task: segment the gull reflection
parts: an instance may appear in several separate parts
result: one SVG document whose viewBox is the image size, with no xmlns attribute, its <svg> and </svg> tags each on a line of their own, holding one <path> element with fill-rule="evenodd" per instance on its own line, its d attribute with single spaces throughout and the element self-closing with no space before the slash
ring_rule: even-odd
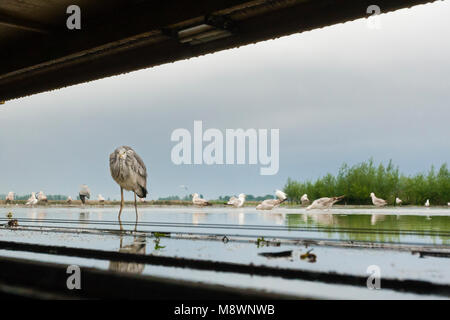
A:
<svg viewBox="0 0 450 320">
<path fill-rule="evenodd" d="M 201 222 L 206 220 L 207 214 L 208 213 L 200 212 L 194 212 L 192 215 L 192 222 L 193 224 L 197 224 L 201 223 Z"/>
<path fill-rule="evenodd" d="M 244 225 L 245 223 L 245 214 L 243 212 L 239 212 L 238 215 L 238 224 L 240 225 Z"/>
<path fill-rule="evenodd" d="M 371 217 L 371 225 L 375 225 L 377 222 L 385 220 L 385 215 L 379 214 L 372 214 Z"/>
<path fill-rule="evenodd" d="M 103 217 L 103 211 L 101 210 L 97 212 L 97 219 L 101 221 Z"/>
<path fill-rule="evenodd" d="M 28 214 L 28 218 L 30 218 L 34 220 L 41 220 L 45 218 L 46 216 L 46 212 L 42 210 L 31 209 Z"/>
<path fill-rule="evenodd" d="M 88 223 L 89 219 L 89 214 L 90 216 L 89 212 L 80 212 L 79 217 L 79 221 L 80 221 L 82 225 L 86 225 Z"/>
<path fill-rule="evenodd" d="M 331 214 L 319 213 L 313 213 L 315 214 L 310 214 L 311 219 L 317 223 L 320 224 L 328 226 L 332 226 L 338 223 L 336 215 Z"/>
<path fill-rule="evenodd" d="M 237 211 L 232 212 L 228 212 L 227 215 L 227 220 L 233 222 L 231 223 L 235 223 L 237 220 L 237 224 L 242 225 L 246 224 L 245 223 L 245 215 L 244 211 Z"/>
<path fill-rule="evenodd" d="M 35 209 L 31 209 L 28 213 L 28 218 L 35 219 L 36 219 L 37 215 L 37 211 Z"/>
<path fill-rule="evenodd" d="M 304 223 L 307 224 L 308 220 L 308 214 L 306 213 L 302 215 Z"/>
<path fill-rule="evenodd" d="M 284 225 L 285 223 L 285 214 L 279 213 L 273 213 L 267 214 L 267 213 L 262 215 L 263 219 L 263 220 L 272 222 L 273 223 L 277 225 Z"/>
</svg>

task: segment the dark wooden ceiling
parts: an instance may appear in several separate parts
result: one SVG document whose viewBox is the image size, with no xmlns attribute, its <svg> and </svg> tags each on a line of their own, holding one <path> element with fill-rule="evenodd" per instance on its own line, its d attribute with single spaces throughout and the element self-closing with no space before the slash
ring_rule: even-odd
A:
<svg viewBox="0 0 450 320">
<path fill-rule="evenodd" d="M 0 0 L 0 95 L 0 102 L 11 99 L 136 70 L 291 34 L 344 22 L 368 16 L 366 9 L 374 1 L 362 0 L 152 0 Z M 383 13 L 433 1 L 427 0 L 376 0 Z M 81 8 L 81 30 L 69 30 L 66 26 L 66 7 L 74 4 Z M 206 33 L 191 37 L 182 35 L 200 24 Z"/>
</svg>

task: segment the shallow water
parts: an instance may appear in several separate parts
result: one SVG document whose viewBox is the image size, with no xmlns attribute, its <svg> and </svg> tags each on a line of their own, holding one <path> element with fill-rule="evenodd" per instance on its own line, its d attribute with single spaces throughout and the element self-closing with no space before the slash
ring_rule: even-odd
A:
<svg viewBox="0 0 450 320">
<path fill-rule="evenodd" d="M 5 223 L 7 211 L 11 211 L 21 227 L 17 230 L 0 229 L 0 240 L 97 249 L 112 251 L 122 251 L 133 244 L 141 250 L 137 253 L 203 259 L 316 271 L 333 272 L 365 276 L 368 265 L 378 265 L 382 271 L 382 277 L 401 279 L 415 279 L 450 285 L 450 258 L 430 257 L 421 258 L 407 250 L 400 250 L 365 248 L 349 248 L 338 245 L 349 241 L 390 245 L 417 246 L 450 250 L 450 210 L 446 208 L 398 208 L 392 209 L 344 208 L 334 209 L 329 212 L 307 212 L 303 209 L 276 209 L 272 211 L 257 211 L 253 208 L 234 209 L 223 208 L 149 207 L 139 209 L 139 221 L 136 226 L 134 209 L 126 208 L 122 215 L 122 226 L 117 222 L 117 208 L 104 207 L 80 208 L 31 208 L 5 207 L 0 209 L 0 223 Z M 106 261 L 13 251 L 0 250 L 1 256 L 10 256 L 86 266 L 176 278 L 182 275 L 182 279 L 261 289 L 300 296 L 362 298 L 427 298 L 428 296 L 395 292 L 391 290 L 375 290 L 299 280 L 289 280 L 270 277 L 261 277 L 144 265 L 113 263 Z M 311 245 L 307 248 L 294 241 L 299 239 L 321 239 L 337 245 Z M 292 250 L 290 257 L 269 258 L 259 254 Z M 301 259 L 300 255 L 311 249 L 318 259 L 313 263 Z M 168 232 L 171 236 L 155 238 L 151 232 Z M 135 231 L 130 234 L 119 234 L 120 227 L 124 230 Z M 273 243 L 258 242 L 257 239 L 273 240 Z M 230 242 L 221 241 L 224 235 Z"/>
<path fill-rule="evenodd" d="M 306 211 L 302 209 L 278 209 L 270 211 L 258 211 L 253 208 L 232 209 L 228 208 L 203 208 L 199 209 L 182 207 L 148 207 L 139 209 L 139 215 L 137 228 L 141 231 L 150 230 L 154 231 L 185 232 L 233 235 L 246 235 L 266 237 L 325 239 L 403 243 L 438 244 L 450 244 L 450 209 L 415 209 L 335 209 L 329 212 L 313 211 Z M 31 222 L 24 222 L 20 225 L 46 225 L 70 227 L 95 228 L 118 230 L 117 208 L 17 208 L 11 207 L 0 210 L 0 217 L 6 217 L 6 212 L 12 211 L 15 218 L 20 219 L 24 218 L 34 220 Z M 134 209 L 126 208 L 121 216 L 123 225 L 134 225 L 135 219 Z M 62 219 L 55 221 L 48 221 L 54 219 Z"/>
</svg>

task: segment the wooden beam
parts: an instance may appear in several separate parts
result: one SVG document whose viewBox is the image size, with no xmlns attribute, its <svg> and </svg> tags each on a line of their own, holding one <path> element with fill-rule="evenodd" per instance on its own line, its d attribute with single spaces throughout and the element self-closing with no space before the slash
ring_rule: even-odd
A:
<svg viewBox="0 0 450 320">
<path fill-rule="evenodd" d="M 184 45 L 164 34 L 157 35 L 157 41 L 151 36 L 138 38 L 145 32 L 164 29 L 174 23 L 214 13 L 222 7 L 237 5 L 247 1 L 223 1 L 197 0 L 199 7 L 195 7 L 193 2 L 179 7 L 172 12 L 160 2 L 158 7 L 154 7 L 155 11 L 150 10 L 141 12 L 131 11 L 124 16 L 134 16 L 133 23 L 127 17 L 129 24 L 101 25 L 97 28 L 87 28 L 79 34 L 62 36 L 40 43 L 34 43 L 31 50 L 28 42 L 22 47 L 4 48 L 5 57 L 0 56 L 0 60 L 9 62 L 0 67 L 0 100 L 6 100 L 89 81 L 189 58 L 304 31 L 310 30 L 369 16 L 366 12 L 367 7 L 373 3 L 369 0 L 348 0 L 334 1 L 328 0 L 304 1 L 290 7 L 267 12 L 235 22 L 238 32 L 229 37 L 194 46 Z M 378 3 L 383 13 L 424 3 L 433 2 L 433 0 L 379 0 Z M 105 48 L 96 52 L 91 50 L 102 44 Z M 69 54 L 81 54 L 76 58 L 72 58 Z"/>
<path fill-rule="evenodd" d="M 69 290 L 66 283 L 69 276 L 67 269 L 68 265 L 13 258 L 0 257 L 0 296 L 12 297 L 13 296 L 37 298 L 84 299 L 149 299 L 160 300 L 227 299 L 292 299 L 293 296 L 271 293 L 266 293 L 262 291 L 227 287 L 220 285 L 205 284 L 181 279 L 173 279 L 154 276 L 149 276 L 90 268 L 81 266 L 81 290 Z"/>
<path fill-rule="evenodd" d="M 119 42 L 125 39 L 148 32 L 162 29 L 167 26 L 198 17 L 202 17 L 223 9 L 240 5 L 250 1 L 248 0 L 162 0 L 160 1 L 148 1 L 138 5 L 131 6 L 127 9 L 119 10 L 110 15 L 98 16 L 87 19 L 82 17 L 81 30 L 68 30 L 65 25 L 61 25 L 52 35 L 43 39 L 31 39 L 25 42 L 14 43 L 10 46 L 1 47 L 0 60 L 8 59 L 8 64 L 0 64 L 0 75 L 16 70 L 48 61 L 55 60 L 65 56 L 102 46 L 109 43 Z"/>
<path fill-rule="evenodd" d="M 8 26 L 8 27 L 32 32 L 37 33 L 47 34 L 51 32 L 51 29 L 41 24 L 34 22 L 25 20 L 15 17 L 10 16 L 0 12 L 0 25 Z"/>
</svg>

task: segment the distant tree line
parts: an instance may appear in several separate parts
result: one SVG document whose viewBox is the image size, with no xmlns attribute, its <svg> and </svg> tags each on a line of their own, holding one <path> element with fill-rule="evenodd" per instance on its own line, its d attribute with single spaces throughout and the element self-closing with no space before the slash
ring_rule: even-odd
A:
<svg viewBox="0 0 450 320">
<path fill-rule="evenodd" d="M 182 199 L 178 196 L 169 196 L 167 197 L 162 197 L 158 198 L 158 200 L 165 201 L 173 201 L 180 200 Z"/>
<path fill-rule="evenodd" d="M 386 167 L 381 163 L 376 166 L 372 158 L 370 160 L 357 164 L 351 167 L 344 163 L 339 170 L 337 175 L 328 174 L 314 181 L 297 181 L 289 178 L 284 188 L 290 202 L 296 203 L 300 203 L 300 199 L 303 194 L 307 194 L 311 201 L 318 198 L 325 197 L 344 195 L 346 196 L 344 201 L 348 204 L 355 204 L 362 205 L 371 204 L 370 192 L 374 192 L 376 196 L 387 200 L 389 204 L 394 204 L 396 196 L 403 200 L 403 204 L 423 205 L 428 198 L 432 205 L 446 205 L 450 200 L 450 174 L 446 163 L 442 164 L 440 168 L 436 171 L 434 166 L 427 172 L 408 176 L 400 173 L 398 166 L 395 166 L 390 160 Z"/>
<path fill-rule="evenodd" d="M 249 194 L 251 195 L 246 195 L 246 201 L 262 201 L 268 199 L 272 199 L 275 197 L 272 195 L 268 194 L 264 196 L 256 196 Z M 158 200 L 165 201 L 177 200 L 186 201 L 190 201 L 193 199 L 188 195 L 187 195 L 182 198 L 178 196 L 174 196 L 162 197 L 158 198 Z M 227 202 L 232 197 L 228 195 L 224 195 L 226 196 L 219 196 L 218 199 L 207 199 L 209 200 L 221 202 Z M 204 198 L 202 194 L 200 194 L 200 198 Z"/>
<path fill-rule="evenodd" d="M 263 201 L 269 199 L 273 199 L 274 197 L 274 195 L 266 194 L 268 195 L 260 196 L 255 196 L 251 194 L 247 194 L 249 195 L 246 195 L 246 201 Z M 227 202 L 232 197 L 227 195 L 225 196 L 220 196 L 218 199 L 218 200 Z M 237 196 L 236 194 L 235 196 Z"/>
<path fill-rule="evenodd" d="M 62 201 L 67 200 L 68 196 L 64 195 L 47 195 L 47 199 L 49 200 L 56 201 Z M 14 198 L 16 200 L 28 200 L 31 196 L 31 194 L 27 194 L 25 195 L 15 195 Z M 7 195 L 5 194 L 0 194 L 0 200 L 5 200 Z M 37 192 L 36 195 L 37 197 Z"/>
</svg>

